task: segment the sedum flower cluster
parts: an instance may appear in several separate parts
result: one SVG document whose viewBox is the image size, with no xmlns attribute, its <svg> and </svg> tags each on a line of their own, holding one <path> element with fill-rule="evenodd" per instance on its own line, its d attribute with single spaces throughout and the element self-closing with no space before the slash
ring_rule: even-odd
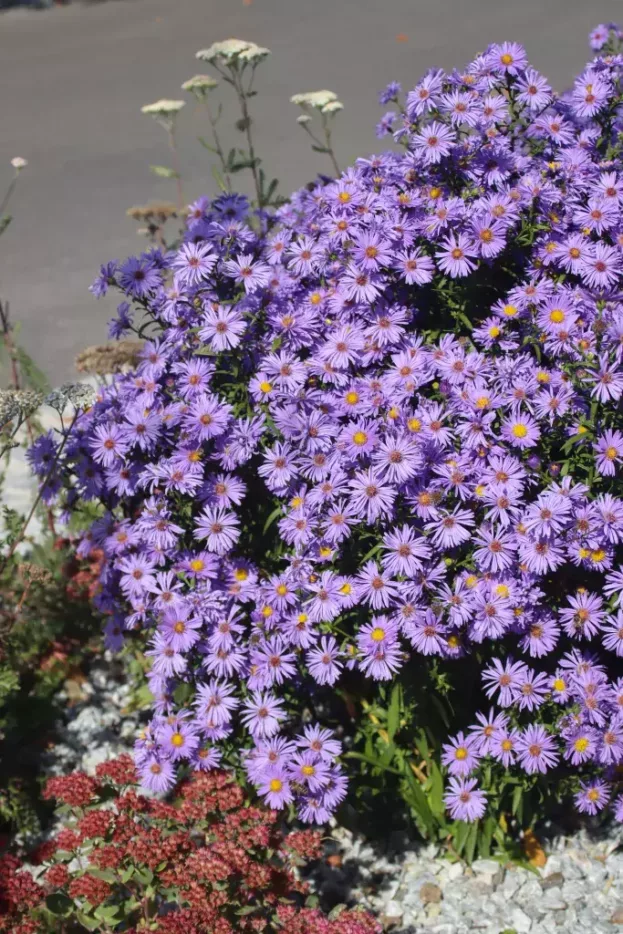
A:
<svg viewBox="0 0 623 934">
<path fill-rule="evenodd" d="M 43 796 L 58 801 L 60 829 L 34 854 L 38 865 L 28 868 L 12 855 L 0 856 L 0 930 L 5 934 L 45 934 L 62 930 L 120 932 L 147 930 L 163 934 L 245 934 L 286 931 L 290 934 L 380 934 L 380 925 L 365 911 L 343 908 L 328 915 L 304 903 L 310 888 L 299 877 L 298 868 L 322 855 L 321 832 L 308 829 L 285 834 L 275 811 L 246 805 L 244 792 L 228 773 L 219 770 L 209 775 L 198 773 L 179 785 L 174 805 L 141 794 L 132 760 L 128 755 L 100 764 L 94 777 L 78 772 L 48 780 Z"/>
<path fill-rule="evenodd" d="M 339 742 L 321 723 L 322 701 L 349 671 L 380 682 L 399 678 L 414 654 L 460 665 L 467 654 L 482 657 L 482 691 L 495 707 L 443 748 L 450 815 L 476 820 L 487 808 L 482 767 L 536 774 L 564 766 L 578 773 L 578 808 L 593 813 L 611 804 L 623 819 L 614 777 L 623 757 L 623 565 L 623 505 L 619 480 L 623 454 L 623 302 L 622 56 L 604 45 L 567 93 L 557 95 L 515 42 L 491 46 L 461 72 L 429 71 L 401 103 L 400 87 L 392 83 L 380 98 L 398 108 L 383 120 L 400 149 L 358 161 L 340 177 L 303 188 L 273 214 L 254 212 L 235 194 L 191 204 L 182 244 L 173 252 L 158 249 L 103 267 L 94 294 L 116 285 L 125 296 L 110 332 L 116 338 L 138 328 L 149 335 L 135 371 L 117 375 L 71 432 L 54 481 L 72 505 L 98 499 L 104 510 L 80 547 L 104 551 L 98 606 L 108 617 L 107 636 L 116 648 L 132 630 L 146 633 L 155 715 L 135 754 L 142 781 L 156 791 L 172 787 L 180 762 L 204 770 L 239 753 L 249 777 L 271 808 L 294 803 L 302 820 L 324 822 L 346 793 Z M 35 471 L 52 443 L 44 438 L 30 452 Z"/>
</svg>

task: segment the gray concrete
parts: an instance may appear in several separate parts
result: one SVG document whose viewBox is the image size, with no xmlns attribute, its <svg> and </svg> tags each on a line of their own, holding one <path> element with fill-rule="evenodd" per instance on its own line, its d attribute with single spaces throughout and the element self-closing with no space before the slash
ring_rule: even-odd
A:
<svg viewBox="0 0 623 934">
<path fill-rule="evenodd" d="M 140 106 L 161 97 L 181 97 L 180 83 L 202 69 L 194 59 L 195 50 L 225 37 L 247 38 L 273 49 L 272 58 L 262 65 L 256 106 L 258 150 L 282 181 L 285 193 L 308 181 L 324 158 L 310 152 L 305 135 L 296 125 L 297 109 L 288 102 L 292 93 L 326 87 L 337 92 L 345 104 L 337 134 L 337 151 L 342 164 L 380 148 L 373 129 L 381 111 L 376 102 L 377 91 L 393 78 L 410 87 L 429 66 L 460 67 L 491 41 L 513 39 L 526 44 L 532 63 L 562 89 L 588 58 L 586 34 L 595 23 L 623 16 L 622 0 L 451 0 L 253 0 L 248 6 L 241 0 L 112 0 L 97 5 L 74 5 L 42 12 L 12 10 L 0 15 L 0 192 L 10 177 L 10 158 L 19 155 L 30 160 L 13 203 L 14 223 L 0 241 L 0 294 L 10 299 L 14 312 L 23 322 L 23 342 L 53 381 L 71 376 L 74 354 L 87 344 L 103 339 L 114 301 L 95 301 L 86 290 L 102 260 L 124 257 L 142 246 L 133 223 L 124 216 L 127 206 L 172 195 L 172 183 L 155 178 L 147 171 L 150 163 L 167 164 L 165 132 L 140 112 Z M 202 131 L 197 113 L 188 105 L 180 121 L 187 197 L 214 190 L 204 151 L 193 138 Z"/>
</svg>

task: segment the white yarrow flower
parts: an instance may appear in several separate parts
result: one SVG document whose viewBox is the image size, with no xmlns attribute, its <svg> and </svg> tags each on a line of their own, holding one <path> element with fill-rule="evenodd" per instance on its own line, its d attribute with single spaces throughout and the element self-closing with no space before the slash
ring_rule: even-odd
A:
<svg viewBox="0 0 623 934">
<path fill-rule="evenodd" d="M 26 167 L 28 164 L 27 160 L 21 157 L 14 157 L 11 161 L 12 167 L 18 171 Z"/>
<path fill-rule="evenodd" d="M 221 61 L 232 63 L 239 61 L 246 63 L 258 62 L 270 54 L 270 50 L 258 46 L 254 43 L 233 38 L 213 43 L 209 48 L 196 52 L 196 58 L 214 64 Z"/>
<path fill-rule="evenodd" d="M 344 105 L 338 100 L 333 100 L 328 103 L 321 108 L 321 113 L 325 114 L 329 114 L 336 113 L 342 110 Z"/>
<path fill-rule="evenodd" d="M 319 90 L 321 91 L 307 92 L 293 95 L 290 102 L 302 107 L 310 107 L 314 109 L 321 110 L 332 102 L 337 101 L 337 96 L 334 92 L 327 90 Z"/>
<path fill-rule="evenodd" d="M 141 113 L 157 117 L 161 117 L 170 118 L 176 115 L 185 105 L 185 101 L 162 99 L 151 104 L 146 105 L 141 108 Z"/>
<path fill-rule="evenodd" d="M 193 93 L 203 94 L 210 90 L 214 89 L 218 86 L 218 82 L 209 75 L 196 75 L 189 79 L 182 84 L 182 90 Z"/>
</svg>

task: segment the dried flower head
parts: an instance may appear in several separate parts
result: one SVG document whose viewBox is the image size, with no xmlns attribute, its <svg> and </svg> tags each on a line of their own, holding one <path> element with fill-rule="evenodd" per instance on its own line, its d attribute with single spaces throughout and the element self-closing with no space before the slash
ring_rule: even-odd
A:
<svg viewBox="0 0 623 934">
<path fill-rule="evenodd" d="M 129 368 L 136 365 L 143 346 L 142 342 L 128 340 L 87 347 L 76 356 L 75 363 L 76 369 L 80 372 L 102 376 L 124 372 Z"/>
</svg>

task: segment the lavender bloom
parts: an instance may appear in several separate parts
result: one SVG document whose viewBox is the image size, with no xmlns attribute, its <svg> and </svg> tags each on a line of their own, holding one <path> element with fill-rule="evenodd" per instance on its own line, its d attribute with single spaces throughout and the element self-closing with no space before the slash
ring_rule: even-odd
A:
<svg viewBox="0 0 623 934">
<path fill-rule="evenodd" d="M 451 778 L 448 783 L 448 789 L 444 796 L 444 802 L 450 813 L 452 819 L 471 822 L 479 819 L 485 812 L 487 795 L 477 787 L 477 779 L 463 779 Z"/>
</svg>

